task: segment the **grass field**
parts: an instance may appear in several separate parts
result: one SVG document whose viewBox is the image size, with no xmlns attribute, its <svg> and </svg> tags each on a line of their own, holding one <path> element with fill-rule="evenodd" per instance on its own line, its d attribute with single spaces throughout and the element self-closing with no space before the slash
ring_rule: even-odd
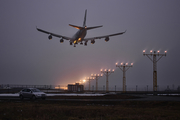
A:
<svg viewBox="0 0 180 120">
<path fill-rule="evenodd" d="M 35 101 L 31 101 L 13 102 L 5 102 L 1 101 L 0 104 L 0 120 L 59 120 L 80 120 L 78 119 L 85 120 L 175 120 L 179 120 L 180 118 L 180 102 L 170 102 L 142 101 L 132 101 L 110 102 L 86 102 L 58 101 L 48 101 L 39 100 Z"/>
</svg>

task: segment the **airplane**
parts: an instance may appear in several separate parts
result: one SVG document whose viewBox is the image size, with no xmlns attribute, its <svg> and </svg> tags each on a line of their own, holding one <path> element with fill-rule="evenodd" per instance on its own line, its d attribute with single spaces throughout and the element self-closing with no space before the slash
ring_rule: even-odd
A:
<svg viewBox="0 0 180 120">
<path fill-rule="evenodd" d="M 70 40 L 70 44 L 71 46 L 74 42 L 74 47 L 76 47 L 76 44 L 80 43 L 80 45 L 83 45 L 83 41 L 84 41 L 84 45 L 87 46 L 87 42 L 90 41 L 91 41 L 91 44 L 94 44 L 95 43 L 95 39 L 98 39 L 105 38 L 106 43 L 107 42 L 109 41 L 109 37 L 113 36 L 120 35 L 124 34 L 126 31 L 114 34 L 107 35 L 101 36 L 96 37 L 86 38 L 85 37 L 87 33 L 87 30 L 89 30 L 101 27 L 103 26 L 101 26 L 87 27 L 86 24 L 86 18 L 87 10 L 85 10 L 85 14 L 82 28 L 81 26 L 78 26 L 70 24 L 68 25 L 77 29 L 78 29 L 77 33 L 71 38 L 72 37 L 68 37 L 61 35 L 60 35 L 50 32 L 40 29 L 36 27 L 37 30 L 44 33 L 49 34 L 48 39 L 50 40 L 52 39 L 52 35 L 53 36 L 61 38 L 60 41 L 60 43 L 63 43 L 65 38 L 65 40 Z"/>
</svg>

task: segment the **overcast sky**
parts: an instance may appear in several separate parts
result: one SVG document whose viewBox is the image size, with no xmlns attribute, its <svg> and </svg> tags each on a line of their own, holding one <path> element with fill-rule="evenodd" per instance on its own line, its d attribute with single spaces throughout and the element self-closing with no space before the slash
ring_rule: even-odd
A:
<svg viewBox="0 0 180 120">
<path fill-rule="evenodd" d="M 127 71 L 126 74 L 127 86 L 141 86 L 149 85 L 151 88 L 153 84 L 153 63 L 141 52 L 145 49 L 147 54 L 151 50 L 160 50 L 161 54 L 167 49 L 167 56 L 162 58 L 157 64 L 158 86 L 175 85 L 176 88 L 180 83 L 180 46 L 180 1 L 178 0 L 110 0 L 45 0 L 31 1 L 19 0 L 15 1 L 9 0 L 0 0 L 0 32 L 1 36 L 0 47 L 0 53 L 1 57 L 0 62 L 0 84 L 23 84 L 54 85 L 58 84 L 63 85 L 76 82 L 90 76 L 93 73 L 100 74 L 100 69 L 115 69 L 115 72 L 109 76 L 109 83 L 110 87 L 122 87 L 122 71 L 114 65 L 117 62 L 133 62 L 134 66 Z M 36 30 L 36 26 L 40 28 L 54 33 L 71 37 L 76 33 L 77 29 L 71 27 L 67 24 L 72 24 L 81 26 L 83 25 L 84 13 L 87 8 L 87 26 L 103 25 L 103 27 L 91 30 L 89 30 L 86 37 L 92 37 L 110 34 L 119 32 L 128 31 L 124 34 L 119 36 L 111 37 L 109 42 L 105 42 L 104 39 L 98 39 L 94 45 L 89 42 L 87 46 L 83 46 L 79 45 L 75 48 L 69 45 L 69 40 L 60 45 L 59 38 L 54 37 L 50 42 L 47 35 Z M 104 76 L 99 79 L 99 88 L 106 84 L 106 77 Z M 93 81 L 92 85 L 96 83 Z"/>
</svg>

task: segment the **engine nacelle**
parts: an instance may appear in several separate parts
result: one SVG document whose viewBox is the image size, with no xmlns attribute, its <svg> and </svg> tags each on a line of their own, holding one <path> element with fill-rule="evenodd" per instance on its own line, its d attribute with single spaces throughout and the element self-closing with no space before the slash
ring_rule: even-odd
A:
<svg viewBox="0 0 180 120">
<path fill-rule="evenodd" d="M 60 39 L 60 43 L 63 43 L 65 41 L 62 39 Z"/>
<path fill-rule="evenodd" d="M 52 35 L 49 35 L 48 38 L 50 41 L 52 39 Z"/>
<path fill-rule="evenodd" d="M 106 37 L 105 40 L 107 43 L 109 41 L 109 37 Z"/>
<path fill-rule="evenodd" d="M 94 44 L 95 42 L 95 40 L 91 40 L 91 44 Z"/>
</svg>

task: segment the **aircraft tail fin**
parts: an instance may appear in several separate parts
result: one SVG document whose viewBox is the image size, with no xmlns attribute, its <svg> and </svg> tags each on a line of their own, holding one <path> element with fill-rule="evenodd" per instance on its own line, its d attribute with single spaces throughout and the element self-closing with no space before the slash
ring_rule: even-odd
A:
<svg viewBox="0 0 180 120">
<path fill-rule="evenodd" d="M 84 28 L 88 30 L 98 28 L 103 26 L 98 26 L 90 27 L 86 27 L 86 18 L 87 10 L 86 8 L 85 13 L 83 25 L 83 27 L 70 24 L 68 25 L 77 29 L 84 29 Z"/>
<path fill-rule="evenodd" d="M 83 27 L 86 27 L 86 18 L 87 10 L 86 8 L 85 13 L 83 25 Z"/>
<path fill-rule="evenodd" d="M 82 29 L 86 27 L 86 18 L 87 10 L 86 8 L 85 13 L 83 25 L 83 27 L 70 24 L 68 25 L 77 29 Z"/>
</svg>

